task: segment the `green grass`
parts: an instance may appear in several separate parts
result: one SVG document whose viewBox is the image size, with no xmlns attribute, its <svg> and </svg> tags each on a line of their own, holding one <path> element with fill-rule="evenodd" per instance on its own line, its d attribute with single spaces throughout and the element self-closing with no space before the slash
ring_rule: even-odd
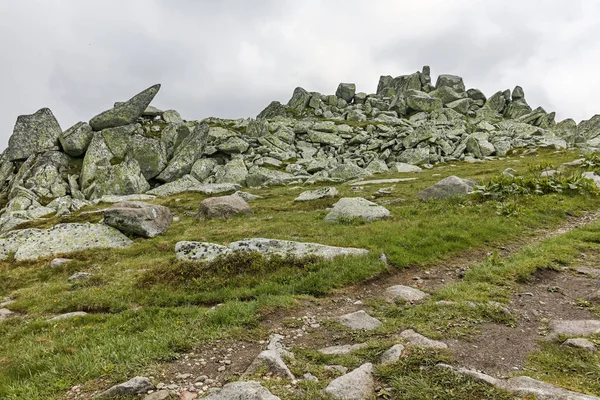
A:
<svg viewBox="0 0 600 400">
<path fill-rule="evenodd" d="M 499 202 L 474 199 L 422 202 L 416 200 L 415 193 L 451 174 L 485 183 L 508 166 L 523 174 L 534 174 L 528 167 L 533 162 L 558 164 L 578 158 L 576 153 L 543 151 L 537 156 L 474 164 L 442 165 L 414 176 L 419 180 L 397 184 L 389 199 L 402 198 L 407 201 L 389 206 L 392 219 L 365 224 L 327 224 L 323 220 L 335 199 L 296 204 L 293 200 L 304 188 L 274 187 L 258 192 L 266 198 L 251 204 L 255 215 L 227 220 L 200 221 L 190 216 L 205 195 L 183 194 L 156 200 L 157 204 L 168 205 L 179 219 L 166 234 L 152 239 L 136 239 L 132 248 L 84 252 L 68 255 L 77 261 L 53 270 L 47 268 L 48 259 L 30 262 L 0 262 L 0 297 L 11 295 L 17 300 L 10 308 L 27 316 L 0 323 L 0 399 L 55 399 L 75 384 L 87 383 L 90 388 L 99 377 L 113 383 L 134 375 L 153 363 L 173 359 L 178 353 L 216 338 L 237 337 L 259 327 L 261 319 L 278 308 L 295 306 L 298 296 L 325 296 L 333 291 L 409 265 L 425 267 L 475 249 L 485 249 L 532 235 L 535 229 L 556 227 L 568 216 L 599 208 L 598 198 L 592 194 L 555 193 L 542 196 L 520 196 L 509 199 L 519 207 L 508 216 L 498 210 Z M 491 259 L 468 272 L 464 280 L 435 292 L 432 301 L 416 307 L 373 304 L 376 314 L 387 321 L 380 330 L 363 336 L 377 347 L 400 327 L 412 327 L 430 336 L 461 337 L 472 333 L 481 322 L 513 323 L 512 317 L 488 302 L 506 301 L 513 287 L 538 269 L 568 264 L 581 248 L 597 247 L 599 227 L 590 227 L 531 248 L 508 260 Z M 249 237 L 267 237 L 370 249 L 371 256 L 332 260 L 276 260 L 270 263 L 260 257 L 236 257 L 210 264 L 176 262 L 173 247 L 180 240 L 206 241 L 223 244 Z M 465 378 L 452 378 L 444 371 L 435 372 L 430 381 L 409 363 L 398 367 L 414 379 L 414 389 L 430 384 L 439 389 Z M 59 222 L 97 221 L 98 216 L 89 214 L 38 221 L 26 226 L 45 228 Z M 71 311 L 86 311 L 92 314 L 76 321 L 46 322 L 48 316 Z M 350 185 L 338 185 L 341 195 L 368 197 L 385 185 L 365 186 L 363 191 L 353 192 Z M 394 387 L 407 386 L 407 381 L 384 369 L 380 375 Z M 66 279 L 76 271 L 93 272 L 93 279 L 72 283 Z M 455 306 L 437 306 L 433 300 L 455 300 Z M 385 252 L 391 267 L 377 260 Z M 440 398 L 460 398 L 461 391 L 445 395 Z M 223 304 L 214 311 L 208 311 L 214 304 Z M 479 303 L 474 308 L 468 302 Z"/>
</svg>

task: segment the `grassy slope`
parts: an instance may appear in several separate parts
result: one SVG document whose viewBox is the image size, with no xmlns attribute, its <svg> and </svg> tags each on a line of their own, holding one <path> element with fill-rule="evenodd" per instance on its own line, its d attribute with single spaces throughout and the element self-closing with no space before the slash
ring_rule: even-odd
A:
<svg viewBox="0 0 600 400">
<path fill-rule="evenodd" d="M 0 398 L 52 399 L 73 385 L 101 377 L 114 381 L 124 380 L 150 363 L 173 358 L 178 353 L 212 338 L 244 334 L 258 326 L 261 317 L 278 307 L 292 307 L 296 295 L 322 296 L 333 290 L 377 275 L 388 268 L 377 260 L 382 251 L 393 266 L 426 265 L 470 249 L 505 242 L 531 234 L 535 228 L 556 226 L 568 216 L 599 207 L 598 198 L 588 196 L 549 195 L 516 199 L 522 212 L 512 217 L 500 216 L 496 202 L 448 201 L 424 203 L 415 200 L 414 193 L 451 174 L 483 181 L 509 167 L 526 174 L 532 166 L 550 162 L 556 165 L 577 158 L 574 152 L 555 153 L 547 151 L 537 156 L 476 164 L 443 165 L 417 175 L 418 181 L 396 184 L 392 198 L 405 198 L 405 202 L 389 206 L 394 219 L 367 224 L 325 224 L 323 219 L 334 200 L 297 204 L 292 199 L 302 190 L 289 188 L 273 188 L 256 192 L 266 198 L 252 204 L 255 215 L 226 221 L 200 221 L 188 216 L 204 197 L 190 194 L 157 200 L 161 204 L 168 205 L 180 219 L 165 235 L 149 240 L 138 239 L 130 249 L 84 252 L 73 256 L 77 261 L 61 269 L 49 270 L 46 260 L 24 263 L 0 262 L 0 296 L 12 295 L 18 300 L 10 309 L 27 313 L 27 317 L 0 323 Z M 277 270 L 256 263 L 249 272 L 241 269 L 225 274 L 215 269 L 208 271 L 174 260 L 173 247 L 178 240 L 193 240 L 225 243 L 248 237 L 265 237 L 317 242 L 326 244 L 369 248 L 371 257 L 292 265 Z M 441 291 L 436 297 L 460 301 L 459 305 L 441 310 L 428 303 L 418 308 L 406 309 L 374 305 L 379 314 L 388 318 L 384 331 L 410 325 L 432 334 L 460 337 L 472 325 L 485 320 L 503 320 L 504 316 L 494 310 L 473 310 L 463 305 L 466 300 L 504 300 L 507 296 L 506 280 L 521 276 L 512 266 L 485 267 L 476 275 L 471 274 L 461 283 Z M 52 323 L 44 321 L 48 315 L 79 310 L 94 313 L 84 318 Z M 366 186 L 363 192 L 353 193 L 348 185 L 340 185 L 341 195 L 367 197 L 383 186 Z M 75 271 L 92 271 L 95 277 L 83 283 L 69 283 L 66 278 Z M 533 255 L 527 255 L 527 266 L 536 266 Z M 398 378 L 383 371 L 381 375 L 393 382 Z M 214 311 L 206 311 L 216 303 L 224 303 Z M 59 222 L 51 219 L 40 226 Z"/>
</svg>

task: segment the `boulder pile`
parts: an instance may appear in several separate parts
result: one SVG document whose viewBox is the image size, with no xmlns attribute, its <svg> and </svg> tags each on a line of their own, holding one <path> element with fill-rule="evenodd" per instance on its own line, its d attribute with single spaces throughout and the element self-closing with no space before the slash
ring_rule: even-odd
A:
<svg viewBox="0 0 600 400">
<path fill-rule="evenodd" d="M 273 102 L 254 119 L 231 120 L 208 118 L 201 121 L 185 121 L 176 110 L 161 111 L 150 104 L 161 88 L 155 85 L 95 116 L 88 122 L 80 122 L 63 131 L 52 112 L 47 107 L 32 114 L 18 117 L 8 147 L 0 157 L 0 234 L 23 222 L 50 214 L 64 215 L 100 199 L 143 194 L 161 196 L 190 191 L 209 193 L 233 192 L 241 187 L 308 182 L 341 182 L 389 171 L 419 171 L 414 165 L 459 160 L 473 160 L 505 156 L 511 149 L 544 147 L 561 148 L 572 146 L 600 148 L 600 114 L 577 125 L 571 118 L 556 124 L 555 114 L 528 105 L 522 87 L 497 92 L 488 97 L 475 88 L 467 89 L 461 77 L 440 74 L 434 86 L 428 66 L 421 71 L 398 77 L 382 76 L 375 93 L 357 92 L 354 84 L 342 82 L 331 96 L 296 88 L 287 104 Z"/>
</svg>

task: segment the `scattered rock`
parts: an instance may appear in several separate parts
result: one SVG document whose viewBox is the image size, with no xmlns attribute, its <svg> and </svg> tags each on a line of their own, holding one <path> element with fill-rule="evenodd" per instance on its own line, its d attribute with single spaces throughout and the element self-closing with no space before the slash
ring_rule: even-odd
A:
<svg viewBox="0 0 600 400">
<path fill-rule="evenodd" d="M 393 363 L 399 360 L 404 350 L 404 346 L 399 344 L 396 344 L 382 354 L 381 359 L 381 364 Z"/>
<path fill-rule="evenodd" d="M 372 317 L 363 310 L 360 310 L 355 312 L 343 315 L 337 318 L 340 323 L 349 328 L 356 330 L 372 330 L 377 328 L 382 325 L 381 321 L 373 317 Z"/>
<path fill-rule="evenodd" d="M 260 385 L 260 383 L 253 381 L 246 382 L 233 382 L 225 385 L 219 393 L 214 393 L 205 398 L 205 400 L 280 400 L 280 398 L 274 395 L 267 389 Z"/>
<path fill-rule="evenodd" d="M 48 319 L 48 321 L 56 321 L 73 318 L 86 316 L 88 314 L 85 312 L 69 312 L 71 313 L 67 313 L 56 316 L 52 318 Z"/>
<path fill-rule="evenodd" d="M 11 318 L 15 316 L 15 313 L 8 309 L 4 308 L 0 308 L 0 321 L 5 320 Z"/>
<path fill-rule="evenodd" d="M 463 179 L 455 176 L 450 176 L 425 189 L 417 194 L 417 198 L 424 200 L 433 199 L 445 199 L 453 197 L 458 197 L 465 196 L 471 193 L 477 184 L 476 182 L 467 179 Z"/>
<path fill-rule="evenodd" d="M 327 187 L 312 191 L 306 191 L 301 193 L 294 201 L 298 202 L 309 201 L 328 198 L 335 198 L 338 194 L 338 190 L 334 187 Z"/>
<path fill-rule="evenodd" d="M 448 347 L 446 344 L 440 341 L 436 341 L 419 334 L 413 330 L 405 330 L 399 335 L 406 340 L 407 345 L 411 346 L 428 348 L 439 349 L 447 349 Z"/>
<path fill-rule="evenodd" d="M 167 231 L 173 221 L 173 217 L 168 207 L 133 201 L 127 202 L 116 203 L 104 211 L 104 223 L 117 229 L 126 234 L 133 234 L 149 238 L 157 236 Z"/>
<path fill-rule="evenodd" d="M 595 352 L 597 349 L 596 347 L 593 343 L 586 339 L 582 338 L 573 338 L 566 340 L 563 344 L 563 345 L 571 347 L 579 348 L 587 350 L 591 352 Z"/>
<path fill-rule="evenodd" d="M 404 173 L 417 173 L 422 171 L 423 170 L 419 167 L 411 164 L 404 163 L 400 163 L 398 162 L 393 165 L 391 169 L 393 172 Z"/>
<path fill-rule="evenodd" d="M 73 281 L 87 279 L 93 276 L 91 273 L 83 272 L 76 272 L 68 278 L 69 281 Z"/>
<path fill-rule="evenodd" d="M 72 259 L 62 258 L 55 258 L 49 263 L 49 267 L 52 268 L 58 268 L 71 262 L 72 261 L 74 261 Z"/>
<path fill-rule="evenodd" d="M 348 345 L 341 345 L 326 347 L 319 350 L 320 353 L 328 355 L 341 355 L 350 354 L 350 353 L 365 347 L 368 345 L 365 343 L 358 343 L 360 344 Z"/>
<path fill-rule="evenodd" d="M 418 302 L 430 296 L 430 295 L 417 289 L 411 287 L 400 285 L 389 287 L 386 289 L 384 294 L 387 301 L 391 302 L 395 301 L 399 299 L 403 300 L 407 302 Z"/>
<path fill-rule="evenodd" d="M 199 212 L 199 217 L 207 219 L 227 219 L 239 215 L 247 215 L 252 214 L 252 210 L 246 201 L 240 196 L 231 195 L 229 196 L 214 197 L 203 200 L 200 205 Z"/>
<path fill-rule="evenodd" d="M 178 260 L 193 261 L 212 261 L 217 258 L 228 254 L 232 252 L 228 247 L 210 243 L 186 241 L 180 241 L 182 242 L 177 242 L 175 247 L 176 257 Z"/>
<path fill-rule="evenodd" d="M 367 400 L 373 396 L 375 387 L 375 383 L 372 375 L 373 371 L 373 365 L 370 363 L 366 363 L 349 373 L 334 380 L 324 389 L 325 393 L 336 399 L 345 400 Z"/>
<path fill-rule="evenodd" d="M 394 178 L 392 179 L 388 179 L 370 180 L 354 182 L 351 182 L 351 184 L 356 186 L 367 185 L 394 184 L 395 183 L 408 182 L 417 180 L 417 178 Z"/>
<path fill-rule="evenodd" d="M 549 338 L 554 338 L 563 335 L 585 337 L 597 334 L 600 334 L 600 320 L 554 320 L 549 323 L 550 333 Z"/>
<path fill-rule="evenodd" d="M 236 196 L 238 196 L 245 200 L 245 201 L 250 202 L 258 200 L 263 199 L 263 197 L 258 195 L 256 195 L 249 193 L 241 191 L 237 191 L 233 194 Z"/>
<path fill-rule="evenodd" d="M 333 208 L 330 213 L 326 216 L 325 221 L 328 222 L 336 222 L 341 220 L 357 218 L 371 221 L 386 218 L 390 216 L 390 211 L 385 208 L 363 198 L 358 197 L 356 198 L 343 198 L 334 204 Z"/>
<path fill-rule="evenodd" d="M 155 389 L 155 386 L 151 383 L 149 379 L 144 377 L 135 377 L 128 381 L 114 386 L 103 392 L 97 395 L 96 398 L 108 398 L 120 396 L 129 396 L 138 394 L 142 394 Z"/>
<path fill-rule="evenodd" d="M 143 400 L 167 400 L 171 398 L 170 392 L 167 390 L 160 390 L 158 391 L 144 396 Z"/>
</svg>

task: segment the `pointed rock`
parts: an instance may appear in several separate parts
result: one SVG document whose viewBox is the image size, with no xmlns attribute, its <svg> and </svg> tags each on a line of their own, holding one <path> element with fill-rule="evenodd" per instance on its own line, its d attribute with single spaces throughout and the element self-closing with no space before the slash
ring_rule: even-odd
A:
<svg viewBox="0 0 600 400">
<path fill-rule="evenodd" d="M 428 348 L 439 349 L 447 349 L 448 347 L 444 342 L 438 341 L 430 339 L 418 333 L 413 330 L 405 330 L 399 335 L 406 340 L 407 344 L 411 346 Z"/>
<path fill-rule="evenodd" d="M 395 362 L 399 360 L 404 350 L 404 346 L 400 344 L 396 344 L 382 354 L 381 358 L 381 362 L 382 364 L 391 363 Z"/>
<path fill-rule="evenodd" d="M 358 350 L 367 346 L 367 343 L 358 343 L 360 344 L 349 345 L 345 345 L 331 346 L 320 349 L 319 351 L 321 354 L 332 355 L 342 355 L 349 354 L 354 351 Z"/>
<path fill-rule="evenodd" d="M 13 133 L 9 140 L 7 149 L 4 154 L 8 161 L 24 160 L 37 153 L 41 153 L 48 150 L 57 149 L 59 136 L 63 133 L 60 127 L 50 108 L 43 108 L 30 115 L 22 115 L 18 117 L 13 130 Z"/>
<path fill-rule="evenodd" d="M 131 124 L 135 122 L 144 112 L 160 89 L 160 84 L 157 84 L 139 93 L 126 102 L 120 103 L 113 108 L 106 111 L 92 118 L 89 124 L 94 130 L 99 130 Z"/>
<path fill-rule="evenodd" d="M 94 397 L 99 398 L 109 398 L 121 396 L 128 396 L 145 393 L 150 390 L 154 390 L 155 388 L 148 378 L 142 377 L 135 377 L 128 381 L 121 384 L 116 385 Z"/>
<path fill-rule="evenodd" d="M 374 393 L 375 383 L 372 375 L 373 371 L 373 365 L 370 363 L 366 363 L 351 372 L 332 381 L 325 389 L 325 393 L 336 399 L 345 400 L 366 400 L 372 397 Z"/>
<path fill-rule="evenodd" d="M 585 337 L 597 334 L 600 334 L 600 320 L 555 320 L 550 322 L 549 327 L 551 332 L 548 338 L 555 338 L 561 335 L 576 336 Z"/>
<path fill-rule="evenodd" d="M 415 288 L 410 287 L 401 285 L 395 285 L 397 286 L 388 287 L 385 291 L 385 297 L 388 302 L 393 302 L 399 299 L 403 300 L 407 302 L 417 302 L 422 300 L 430 296 L 430 295 Z"/>
<path fill-rule="evenodd" d="M 370 221 L 387 218 L 391 213 L 386 208 L 358 196 L 357 198 L 343 198 L 334 204 L 333 208 L 325 218 L 325 222 L 334 222 L 346 219 L 358 218 Z"/>
</svg>

